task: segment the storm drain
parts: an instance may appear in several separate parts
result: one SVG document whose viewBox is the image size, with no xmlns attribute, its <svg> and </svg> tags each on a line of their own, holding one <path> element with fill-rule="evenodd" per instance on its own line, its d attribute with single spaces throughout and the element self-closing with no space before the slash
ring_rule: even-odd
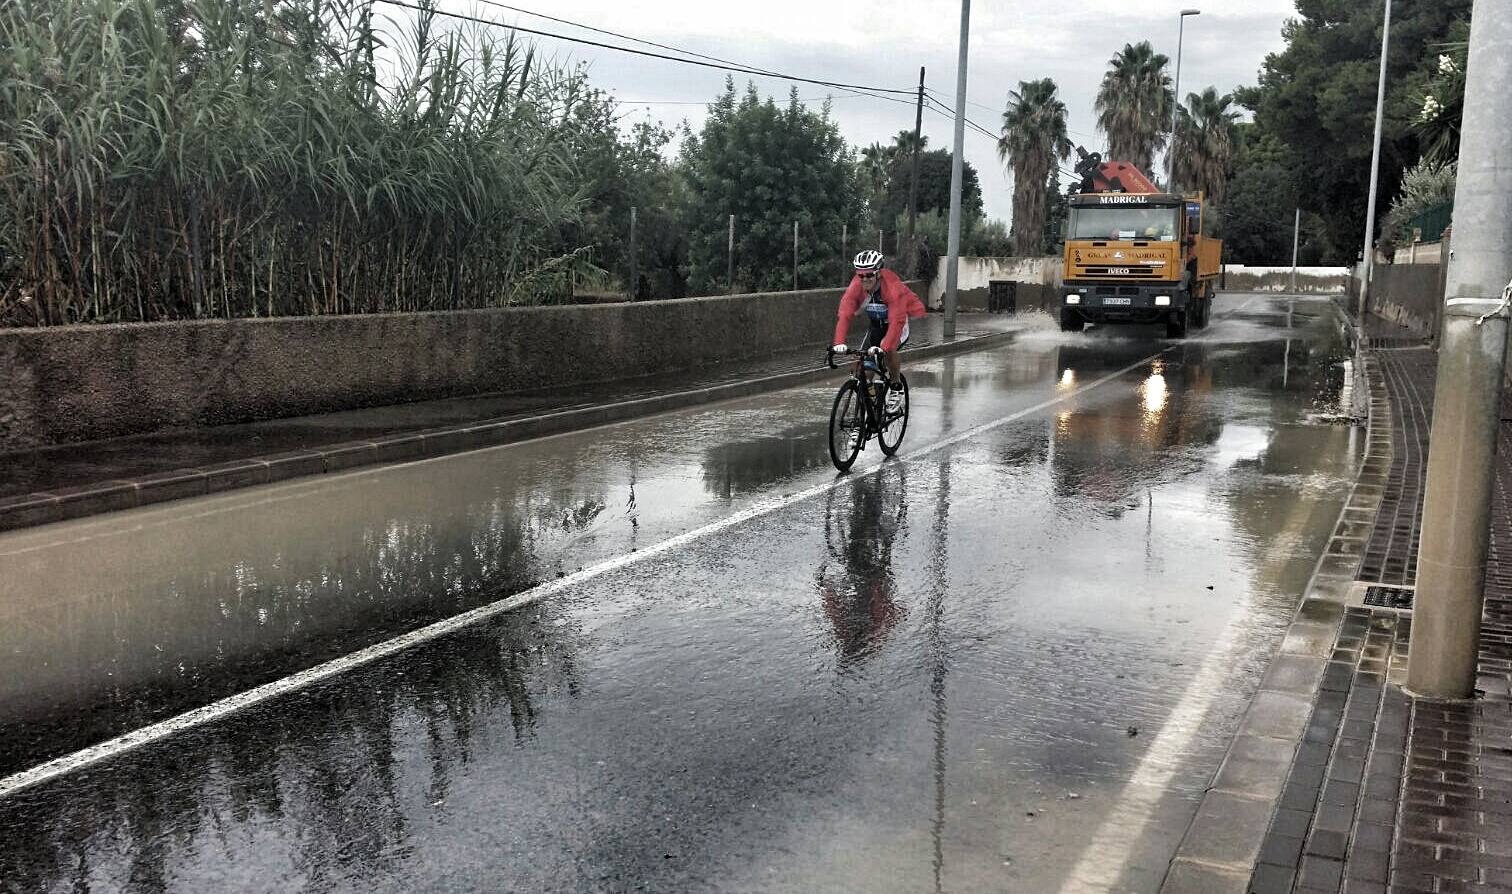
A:
<svg viewBox="0 0 1512 894">
<path fill-rule="evenodd" d="M 1356 580 L 1351 586 L 1345 598 L 1346 607 L 1370 609 L 1382 609 L 1408 613 L 1413 610 L 1415 587 L 1409 586 L 1385 585 L 1377 582 Z"/>
</svg>

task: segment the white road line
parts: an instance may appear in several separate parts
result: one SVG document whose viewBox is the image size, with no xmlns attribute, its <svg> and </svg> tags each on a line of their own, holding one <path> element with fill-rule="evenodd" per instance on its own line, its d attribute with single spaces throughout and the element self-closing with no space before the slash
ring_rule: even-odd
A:
<svg viewBox="0 0 1512 894">
<path fill-rule="evenodd" d="M 675 536 L 638 551 L 613 558 L 501 600 L 471 610 L 302 671 L 122 735 L 0 779 L 0 799 L 195 727 L 212 723 L 244 709 L 299 690 L 538 601 L 611 572 L 669 553 L 693 542 L 856 481 L 854 476 L 841 477 L 780 498 L 767 499 L 731 516 Z M 1092 382 L 990 422 L 983 423 L 909 453 L 898 461 L 909 463 L 1041 411 L 1117 379 L 1171 351 L 1176 345 L 1169 346 Z"/>
</svg>

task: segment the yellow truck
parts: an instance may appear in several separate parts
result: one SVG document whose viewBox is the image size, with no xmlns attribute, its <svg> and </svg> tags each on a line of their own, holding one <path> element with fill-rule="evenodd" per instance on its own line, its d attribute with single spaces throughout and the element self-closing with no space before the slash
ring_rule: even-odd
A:
<svg viewBox="0 0 1512 894">
<path fill-rule="evenodd" d="M 1165 323 L 1168 338 L 1183 338 L 1189 325 L 1200 328 L 1207 324 L 1221 269 L 1222 241 L 1203 235 L 1204 197 L 1162 193 L 1137 168 L 1126 162 L 1103 162 L 1098 154 L 1078 150 L 1081 157 L 1075 170 L 1082 178 L 1081 193 L 1070 197 L 1069 221 L 1066 227 L 1059 316 L 1062 331 L 1081 331 L 1087 323 Z"/>
</svg>

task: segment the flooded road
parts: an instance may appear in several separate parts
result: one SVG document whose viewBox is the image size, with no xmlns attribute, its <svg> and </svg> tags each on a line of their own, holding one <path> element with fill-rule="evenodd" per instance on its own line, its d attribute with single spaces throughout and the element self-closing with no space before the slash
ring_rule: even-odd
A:
<svg viewBox="0 0 1512 894">
<path fill-rule="evenodd" d="M 542 584 L 567 582 L 546 598 L 0 799 L 0 890 L 963 891 L 1154 890 L 1228 744 L 1334 524 L 1353 477 L 1359 433 L 1330 422 L 1346 378 L 1336 319 L 1324 302 L 1226 295 L 1210 330 L 1179 344 L 1129 332 L 1029 333 L 1002 349 L 909 365 L 914 417 L 897 461 L 866 452 L 851 475 L 836 479 L 824 446 L 830 383 L 522 444 L 0 535 L 0 775 L 14 772 Z"/>
</svg>

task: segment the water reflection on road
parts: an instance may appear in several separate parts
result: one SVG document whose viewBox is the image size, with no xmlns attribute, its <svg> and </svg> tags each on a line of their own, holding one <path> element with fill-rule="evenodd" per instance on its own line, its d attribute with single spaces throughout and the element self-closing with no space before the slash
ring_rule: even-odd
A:
<svg viewBox="0 0 1512 894">
<path fill-rule="evenodd" d="M 22 890 L 1054 890 L 1083 859 L 1088 836 L 1126 800 L 1125 783 L 1153 759 L 1170 769 L 1116 870 L 1121 890 L 1152 890 L 1253 689 L 1347 492 L 1354 454 L 1351 430 L 1312 421 L 1341 390 L 1340 350 L 1323 307 L 1285 308 L 1230 300 L 1230 318 L 1094 391 L 1074 390 L 1161 348 L 1137 337 L 1033 335 L 999 351 L 919 364 L 910 370 L 916 416 L 901 460 L 861 468 L 842 486 L 370 668 L 0 802 L 0 878 Z M 29 538 L 0 538 L 0 709 L 12 764 L 46 753 L 80 715 L 79 740 L 160 715 L 208 688 L 228 690 L 619 554 L 829 478 L 822 425 L 827 385 L 435 462 L 149 511 Z M 1155 734 L 1191 695 L 1194 668 L 1216 663 L 1224 673 L 1181 748 L 1155 754 Z M 930 453 L 930 441 L 1059 396 L 1067 401 Z M 61 555 L 84 547 L 99 558 L 50 574 Z"/>
</svg>

